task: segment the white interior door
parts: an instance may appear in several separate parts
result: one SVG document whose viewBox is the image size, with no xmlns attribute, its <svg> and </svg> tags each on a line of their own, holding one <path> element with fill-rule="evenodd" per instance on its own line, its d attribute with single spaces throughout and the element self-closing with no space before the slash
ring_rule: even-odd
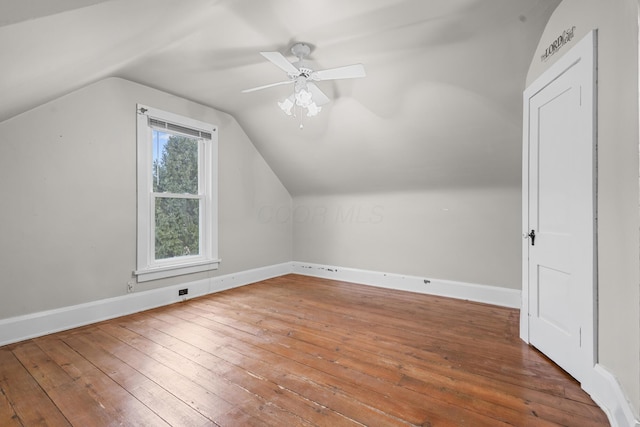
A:
<svg viewBox="0 0 640 427">
<path fill-rule="evenodd" d="M 525 187 L 523 228 L 526 239 L 523 246 L 523 302 L 524 324 L 523 337 L 581 382 L 595 363 L 595 209 L 594 160 L 595 32 L 591 34 L 568 52 L 525 92 L 525 158 L 523 182 Z"/>
</svg>

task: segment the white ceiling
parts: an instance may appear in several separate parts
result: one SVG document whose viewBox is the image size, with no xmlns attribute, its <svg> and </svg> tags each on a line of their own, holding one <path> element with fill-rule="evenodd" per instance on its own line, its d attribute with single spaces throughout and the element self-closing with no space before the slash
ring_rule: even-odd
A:
<svg viewBox="0 0 640 427">
<path fill-rule="evenodd" d="M 526 74 L 545 23 L 559 0 L 58 0 L 0 0 L 0 121 L 90 83 L 109 76 L 119 76 L 232 113 L 292 195 L 427 189 L 482 186 L 520 186 L 521 100 Z M 332 100 L 316 118 L 304 118 L 304 130 L 299 130 L 299 120 L 285 116 L 275 103 L 289 95 L 291 86 L 281 86 L 242 95 L 241 90 L 287 79 L 284 73 L 259 55 L 259 51 L 279 51 L 288 56 L 290 45 L 299 40 L 314 46 L 310 59 L 318 70 L 356 63 L 364 63 L 367 78 L 317 83 Z"/>
</svg>

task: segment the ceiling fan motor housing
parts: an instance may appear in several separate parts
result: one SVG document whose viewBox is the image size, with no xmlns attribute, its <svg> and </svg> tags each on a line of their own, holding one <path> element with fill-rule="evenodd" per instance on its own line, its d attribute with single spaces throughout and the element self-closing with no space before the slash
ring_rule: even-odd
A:
<svg viewBox="0 0 640 427">
<path fill-rule="evenodd" d="M 313 71 L 312 69 L 305 67 L 300 67 L 298 68 L 300 72 L 299 77 L 309 78 L 312 75 Z"/>
</svg>

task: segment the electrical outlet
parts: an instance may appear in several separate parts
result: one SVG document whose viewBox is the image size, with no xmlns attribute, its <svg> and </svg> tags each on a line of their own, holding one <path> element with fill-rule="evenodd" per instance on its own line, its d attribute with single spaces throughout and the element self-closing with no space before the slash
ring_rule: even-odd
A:
<svg viewBox="0 0 640 427">
<path fill-rule="evenodd" d="M 188 293 L 188 288 L 184 288 L 186 289 L 181 289 L 178 291 L 178 295 L 181 296 L 187 295 Z"/>
<path fill-rule="evenodd" d="M 127 293 L 131 293 L 134 292 L 134 282 L 132 281 L 128 281 L 127 284 Z"/>
</svg>

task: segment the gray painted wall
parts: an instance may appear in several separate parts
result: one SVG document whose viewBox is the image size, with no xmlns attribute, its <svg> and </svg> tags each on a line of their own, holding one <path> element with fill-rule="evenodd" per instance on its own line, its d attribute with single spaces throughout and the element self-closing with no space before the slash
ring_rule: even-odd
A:
<svg viewBox="0 0 640 427">
<path fill-rule="evenodd" d="M 630 400 L 637 418 L 640 413 L 640 241 L 638 165 L 638 13 L 636 0 L 564 0 L 553 14 L 544 32 L 529 71 L 527 81 L 531 83 L 568 49 L 591 30 L 598 29 L 598 98 L 598 295 L 599 299 L 598 320 L 599 342 L 598 349 L 599 363 L 609 370 L 617 377 Z M 540 61 L 540 55 L 564 30 L 575 26 L 575 39 L 547 62 Z"/>
<path fill-rule="evenodd" d="M 295 197 L 292 215 L 294 233 L 293 258 L 298 261 L 464 282 L 520 289 L 521 240 L 520 229 L 521 194 L 519 188 L 463 188 L 457 189 L 426 191 Z"/>
<path fill-rule="evenodd" d="M 0 299 L 0 319 L 123 295 L 136 264 L 136 102 L 217 124 L 219 128 L 219 252 L 222 262 L 218 271 L 135 285 L 137 291 L 290 261 L 292 257 L 291 223 L 286 221 L 272 222 L 259 221 L 257 207 L 268 204 L 290 206 L 292 199 L 233 118 L 216 110 L 122 79 L 109 78 L 0 123 L 0 194 L 4 195 L 0 215 L 0 277 L 3 293 Z"/>
</svg>

